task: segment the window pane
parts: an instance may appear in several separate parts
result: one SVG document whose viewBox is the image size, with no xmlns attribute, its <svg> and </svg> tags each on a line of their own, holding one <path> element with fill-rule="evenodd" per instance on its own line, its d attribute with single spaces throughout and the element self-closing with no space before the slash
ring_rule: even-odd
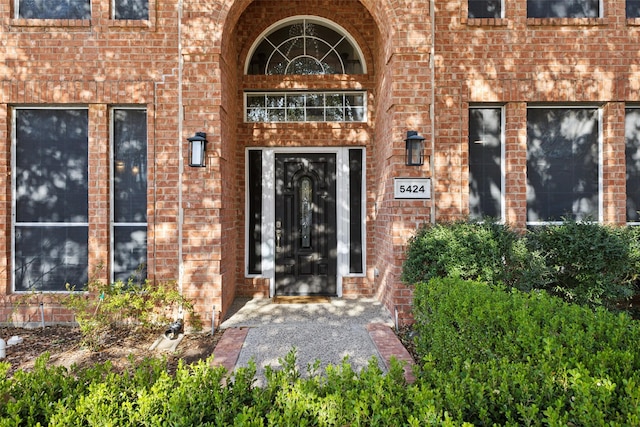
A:
<svg viewBox="0 0 640 427">
<path fill-rule="evenodd" d="M 140 283 L 146 279 L 147 247 L 147 117 L 145 109 L 113 109 L 113 147 L 114 161 L 113 174 L 113 207 L 115 223 L 113 227 L 113 280 L 120 280 L 124 282 L 132 280 L 136 283 Z M 134 226 L 130 223 L 141 223 Z"/>
<path fill-rule="evenodd" d="M 564 218 L 583 219 L 598 219 L 599 215 L 598 161 L 599 151 L 598 139 L 599 135 L 598 110 L 594 108 L 588 109 L 578 109 L 531 108 L 527 112 L 527 221 L 560 221 Z"/>
<path fill-rule="evenodd" d="M 626 3 L 626 18 L 639 18 L 640 16 L 640 0 L 627 0 Z"/>
<path fill-rule="evenodd" d="M 146 124 L 147 116 L 145 110 L 119 109 L 113 111 L 114 151 L 114 221 L 119 222 L 147 222 L 147 128 Z"/>
<path fill-rule="evenodd" d="M 69 226 L 55 227 L 31 226 L 15 226 L 15 291 L 65 291 L 67 283 L 79 290 L 88 280 L 88 227 L 73 227 Z"/>
<path fill-rule="evenodd" d="M 626 109 L 625 133 L 626 143 L 626 191 L 627 197 L 626 202 L 627 222 L 636 222 L 640 221 L 640 123 L 640 109 Z"/>
<path fill-rule="evenodd" d="M 527 17 L 532 18 L 574 18 L 599 17 L 599 0 L 527 0 Z"/>
<path fill-rule="evenodd" d="M 149 19 L 148 0 L 115 0 L 114 11 L 114 15 L 115 19 L 140 20 L 145 20 Z"/>
<path fill-rule="evenodd" d="M 88 222 L 88 111 L 79 109 L 70 110 L 54 109 L 17 109 L 16 117 L 16 222 Z"/>
<path fill-rule="evenodd" d="M 130 279 L 135 283 L 142 283 L 147 277 L 147 226 L 116 226 L 113 231 L 114 237 L 114 259 L 113 263 L 114 281 L 120 281 L 127 283 Z"/>
<path fill-rule="evenodd" d="M 90 0 L 19 0 L 18 13 L 18 18 L 35 19 L 90 19 L 91 13 Z"/>
<path fill-rule="evenodd" d="M 349 152 L 349 251 L 349 273 L 363 273 L 363 228 L 362 207 L 363 150 L 359 149 L 350 149 Z"/>
<path fill-rule="evenodd" d="M 261 227 L 262 211 L 262 152 L 258 150 L 252 150 L 248 152 L 249 158 L 248 179 L 247 187 L 249 192 L 248 227 L 248 274 L 260 274 L 262 271 L 261 263 L 262 259 L 262 231 Z"/>
<path fill-rule="evenodd" d="M 469 112 L 469 208 L 470 218 L 479 219 L 486 217 L 501 218 L 502 194 L 502 178 L 501 165 L 502 149 L 501 108 L 472 108 Z"/>
<path fill-rule="evenodd" d="M 502 18 L 502 11 L 501 0 L 468 0 L 468 18 Z"/>
</svg>

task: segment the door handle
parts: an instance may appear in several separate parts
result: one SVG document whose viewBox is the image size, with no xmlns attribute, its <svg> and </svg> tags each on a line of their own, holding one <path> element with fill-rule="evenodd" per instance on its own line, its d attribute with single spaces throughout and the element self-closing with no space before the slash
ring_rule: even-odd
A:
<svg viewBox="0 0 640 427">
<path fill-rule="evenodd" d="M 276 221 L 275 225 L 276 229 L 275 231 L 276 241 L 276 250 L 277 252 L 281 251 L 281 247 L 282 229 L 281 227 L 282 225 L 281 221 Z"/>
</svg>

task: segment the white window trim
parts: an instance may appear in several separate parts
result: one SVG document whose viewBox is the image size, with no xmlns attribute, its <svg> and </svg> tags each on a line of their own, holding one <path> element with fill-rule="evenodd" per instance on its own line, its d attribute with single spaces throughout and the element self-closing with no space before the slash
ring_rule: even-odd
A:
<svg viewBox="0 0 640 427">
<path fill-rule="evenodd" d="M 269 293 L 272 298 L 275 294 L 275 185 L 275 155 L 281 153 L 331 153 L 336 154 L 336 203 L 337 271 L 337 296 L 342 298 L 342 281 L 344 277 L 366 277 L 366 231 L 367 227 L 366 214 L 366 151 L 364 147 L 302 147 L 290 148 L 268 147 L 249 147 L 245 149 L 245 183 L 248 179 L 249 157 L 248 150 L 262 150 L 262 218 L 261 222 L 262 234 L 262 274 L 250 274 L 248 262 L 249 256 L 249 222 L 245 219 L 245 259 L 244 263 L 245 277 L 250 278 L 269 278 Z M 348 201 L 349 195 L 349 149 L 361 149 L 363 154 L 362 175 L 362 191 L 361 216 L 363 221 L 362 236 L 362 259 L 363 269 L 362 273 L 349 273 L 349 216 L 350 210 Z M 245 213 L 249 212 L 249 191 L 245 190 Z"/>
<path fill-rule="evenodd" d="M 601 106 L 597 105 L 579 105 L 564 104 L 560 105 L 528 105 L 526 110 L 533 109 L 596 109 L 598 113 L 598 196 L 598 217 L 597 222 L 602 223 L 604 219 L 603 183 L 603 110 Z M 563 224 L 563 221 L 526 221 L 526 226 L 551 225 L 559 225 Z M 526 180 L 528 188 L 528 172 L 527 174 Z M 529 142 L 527 139 L 527 146 Z"/>
<path fill-rule="evenodd" d="M 279 21 L 273 24 L 266 29 L 256 38 L 251 46 L 245 59 L 244 74 L 247 76 L 251 60 L 255 51 L 258 46 L 264 39 L 267 35 L 277 28 L 285 26 L 292 22 L 302 20 L 316 22 L 332 29 L 344 36 L 352 45 L 360 57 L 363 75 L 367 73 L 367 65 L 362 51 L 359 45 L 347 30 L 346 30 L 341 26 L 330 20 L 318 16 L 306 15 L 296 15 Z"/>
</svg>

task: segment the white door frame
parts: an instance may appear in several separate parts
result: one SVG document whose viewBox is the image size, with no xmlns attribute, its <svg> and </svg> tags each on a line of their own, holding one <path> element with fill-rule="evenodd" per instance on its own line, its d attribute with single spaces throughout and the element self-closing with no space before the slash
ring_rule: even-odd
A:
<svg viewBox="0 0 640 427">
<path fill-rule="evenodd" d="M 342 297 L 342 279 L 346 276 L 361 276 L 365 274 L 349 274 L 349 215 L 350 211 L 349 196 L 349 149 L 359 148 L 365 151 L 363 147 L 251 147 L 246 149 L 245 158 L 248 172 L 248 150 L 257 149 L 262 150 L 262 215 L 261 219 L 262 239 L 261 249 L 262 263 L 262 273 L 258 275 L 251 275 L 247 273 L 248 245 L 248 231 L 245 235 L 245 277 L 261 277 L 269 279 L 269 297 L 275 297 L 275 155 L 281 153 L 334 153 L 336 157 L 336 197 L 337 269 L 336 288 L 338 297 Z M 363 184 L 362 205 L 362 218 L 365 219 L 365 189 Z M 248 201 L 249 195 L 247 190 L 245 212 L 248 212 Z M 367 237 L 363 234 L 363 248 Z M 366 170 L 363 155 L 363 172 Z M 363 252 L 363 260 L 367 258 Z"/>
</svg>

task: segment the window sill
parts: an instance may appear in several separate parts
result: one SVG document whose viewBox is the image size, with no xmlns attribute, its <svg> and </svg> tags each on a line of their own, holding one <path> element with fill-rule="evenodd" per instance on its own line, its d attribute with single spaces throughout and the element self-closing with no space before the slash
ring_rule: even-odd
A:
<svg viewBox="0 0 640 427">
<path fill-rule="evenodd" d="M 626 20 L 626 24 L 629 26 L 640 26 L 640 18 L 627 18 Z"/>
<path fill-rule="evenodd" d="M 91 20 L 85 19 L 32 19 L 18 18 L 11 20 L 10 25 L 16 27 L 78 27 L 87 28 L 91 26 Z"/>
<path fill-rule="evenodd" d="M 150 20 L 109 20 L 108 25 L 109 27 L 124 28 L 151 28 L 152 24 Z"/>
<path fill-rule="evenodd" d="M 596 26 L 605 25 L 609 22 L 604 18 L 527 18 L 526 23 L 530 26 Z"/>
<path fill-rule="evenodd" d="M 502 26 L 506 26 L 508 23 L 507 19 L 501 18 L 462 18 L 461 23 L 468 26 L 494 26 L 498 27 Z"/>
</svg>

